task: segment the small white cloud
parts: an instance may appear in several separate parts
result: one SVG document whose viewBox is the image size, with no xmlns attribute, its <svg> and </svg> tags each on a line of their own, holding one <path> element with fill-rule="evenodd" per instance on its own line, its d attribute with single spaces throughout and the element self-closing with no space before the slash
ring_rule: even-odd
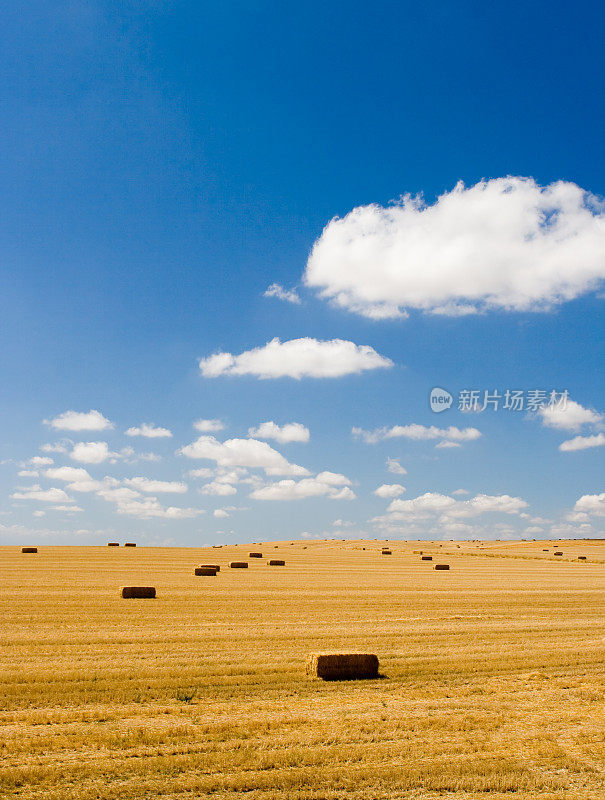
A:
<svg viewBox="0 0 605 800">
<path fill-rule="evenodd" d="M 338 339 L 323 341 L 308 337 L 282 342 L 277 337 L 261 347 L 246 351 L 236 356 L 229 353 L 218 353 L 199 361 L 199 366 L 203 375 L 210 378 L 226 375 L 240 376 L 250 375 L 263 379 L 289 377 L 300 379 L 304 377 L 323 378 L 334 378 L 380 368 L 389 368 L 394 365 L 391 360 L 378 354 L 372 347 Z"/>
<path fill-rule="evenodd" d="M 585 495 L 579 498 L 575 504 L 574 509 L 577 512 L 582 512 L 590 515 L 599 516 L 605 516 L 605 493 L 600 493 L 602 494 Z"/>
<path fill-rule="evenodd" d="M 39 473 L 37 470 L 29 470 L 23 469 L 25 470 L 21 470 L 17 473 L 19 477 L 38 477 Z"/>
<path fill-rule="evenodd" d="M 264 293 L 263 297 L 274 297 L 280 300 L 294 304 L 301 304 L 301 299 L 295 289 L 287 290 L 278 283 L 272 283 Z"/>
<path fill-rule="evenodd" d="M 204 513 L 202 509 L 173 507 L 165 507 L 161 505 L 155 497 L 147 497 L 141 500 L 126 500 L 117 504 L 117 511 L 119 514 L 141 519 L 161 518 L 170 520 L 187 519 L 194 518 Z"/>
<path fill-rule="evenodd" d="M 125 432 L 126 435 L 132 437 L 139 436 L 147 438 L 168 438 L 172 437 L 172 433 L 168 428 L 157 427 L 152 423 L 143 423 L 138 427 L 130 427 Z"/>
<path fill-rule="evenodd" d="M 447 441 L 440 441 L 435 445 L 435 449 L 443 449 L 460 448 L 461 446 L 460 442 L 445 440 Z"/>
<path fill-rule="evenodd" d="M 440 445 L 449 447 L 442 442 L 458 443 L 476 440 L 482 436 L 481 432 L 475 428 L 465 428 L 461 429 L 454 426 L 446 428 L 439 428 L 435 426 L 425 426 L 418 424 L 411 424 L 403 426 L 397 425 L 390 428 L 384 427 L 368 432 L 356 426 L 351 430 L 354 437 L 363 439 L 367 444 L 401 437 L 413 440 L 441 440 Z"/>
<path fill-rule="evenodd" d="M 605 433 L 600 433 L 595 435 L 583 436 L 580 435 L 565 441 L 560 444 L 558 449 L 563 452 L 570 452 L 582 450 L 605 445 Z"/>
<path fill-rule="evenodd" d="M 229 514 L 226 510 L 222 509 L 218 509 L 214 510 L 213 515 L 216 518 L 227 518 L 230 516 Z"/>
<path fill-rule="evenodd" d="M 310 437 L 309 429 L 300 423 L 288 423 L 281 426 L 272 421 L 262 422 L 257 428 L 250 428 L 248 432 L 249 436 L 258 439 L 273 439 L 281 443 L 298 442 L 308 442 Z"/>
<path fill-rule="evenodd" d="M 202 433 L 211 433 L 218 432 L 224 429 L 226 425 L 219 419 L 198 419 L 193 424 L 194 429 Z"/>
<path fill-rule="evenodd" d="M 406 491 L 405 487 L 399 484 L 383 484 L 377 488 L 374 492 L 374 494 L 382 498 L 394 498 L 398 497 Z"/>
<path fill-rule="evenodd" d="M 283 456 L 266 443 L 253 439 L 230 439 L 222 443 L 212 436 L 200 436 L 195 442 L 182 448 L 177 452 L 189 458 L 214 460 L 219 467 L 233 467 L 262 468 L 267 474 L 278 475 L 309 475 L 308 470 L 297 465 L 289 463 Z"/>
<path fill-rule="evenodd" d="M 33 466 L 40 467 L 50 465 L 54 463 L 53 459 L 49 457 L 33 456 L 35 457 L 30 458 L 28 463 Z"/>
<path fill-rule="evenodd" d="M 14 492 L 11 496 L 12 499 L 21 500 L 31 500 L 43 502 L 60 503 L 70 503 L 74 501 L 67 495 L 65 491 L 59 488 L 52 488 L 44 490 L 39 486 L 34 486 L 25 491 L 20 491 Z"/>
<path fill-rule="evenodd" d="M 398 474 L 403 475 L 407 474 L 407 470 L 400 464 L 398 459 L 387 457 L 386 463 L 388 471 L 394 474 Z"/>
<path fill-rule="evenodd" d="M 229 496 L 237 493 L 237 489 L 229 483 L 214 481 L 200 487 L 199 492 L 206 495 Z"/>
<path fill-rule="evenodd" d="M 57 442 L 53 443 L 48 443 L 41 445 L 39 449 L 43 452 L 51 453 L 61 453 L 63 454 L 68 452 L 70 447 L 74 444 L 70 439 L 62 439 Z M 53 463 L 51 458 L 50 463 Z"/>
<path fill-rule="evenodd" d="M 83 509 L 80 507 L 75 505 L 71 506 L 67 505 L 57 505 L 52 507 L 48 510 L 58 511 L 60 512 L 79 513 L 83 512 Z"/>
<path fill-rule="evenodd" d="M 356 208 L 343 218 L 335 218 L 327 225 L 308 259 L 304 282 L 339 307 L 372 318 L 394 318 L 405 314 L 405 309 L 414 308 L 433 314 L 459 315 L 492 309 L 507 311 L 541 311 L 599 288 L 605 276 L 605 208 L 604 203 L 571 182 L 558 181 L 543 188 L 530 178 L 510 177 L 485 180 L 467 189 L 462 182 L 428 206 L 421 197 L 406 196 L 386 209 L 376 204 Z"/>
<path fill-rule="evenodd" d="M 456 489 L 458 490 L 454 490 L 451 494 L 454 496 L 462 495 L 466 495 L 470 493 L 466 490 L 462 489 Z"/>
<path fill-rule="evenodd" d="M 48 479 L 65 481 L 69 483 L 92 480 L 90 475 L 86 469 L 77 467 L 63 466 L 64 467 L 50 468 L 45 471 L 45 475 Z"/>
<path fill-rule="evenodd" d="M 542 420 L 542 424 L 545 426 L 567 431 L 576 432 L 580 430 L 582 426 L 599 424 L 603 422 L 603 416 L 592 409 L 585 408 L 580 404 L 572 400 L 567 400 L 566 404 L 561 404 L 547 405 L 539 409 L 538 413 Z"/>
<path fill-rule="evenodd" d="M 200 478 L 207 479 L 213 477 L 215 470 L 210 468 L 201 468 L 197 469 L 191 470 L 188 473 L 189 476 L 195 478 Z"/>
<path fill-rule="evenodd" d="M 173 493 L 182 494 L 188 491 L 188 486 L 184 482 L 166 481 L 156 480 L 143 477 L 134 477 L 129 479 L 125 479 L 124 483 L 140 492 L 149 493 Z"/>
<path fill-rule="evenodd" d="M 113 429 L 114 425 L 97 410 L 91 410 L 88 412 L 77 412 L 69 410 L 51 420 L 45 420 L 45 423 L 57 430 L 66 430 L 79 432 L 87 430 L 94 431 L 99 431 Z"/>
<path fill-rule="evenodd" d="M 114 455 L 109 449 L 107 442 L 80 442 L 75 444 L 71 452 L 70 456 L 73 460 L 89 464 L 99 464 L 109 459 Z"/>
<path fill-rule="evenodd" d="M 406 500 L 394 499 L 388 508 L 388 511 L 408 515 L 412 517 L 421 519 L 438 512 L 442 512 L 456 504 L 454 498 L 437 493 L 432 493 L 428 492 L 411 500 Z"/>
<path fill-rule="evenodd" d="M 36 510 L 33 512 L 33 516 L 38 517 L 42 517 L 46 515 L 46 512 L 41 510 Z"/>
<path fill-rule="evenodd" d="M 321 473 L 314 478 L 307 478 L 297 481 L 289 479 L 279 481 L 254 490 L 250 495 L 253 499 L 262 500 L 278 500 L 282 501 L 297 500 L 313 497 L 319 497 L 324 496 L 334 500 L 346 499 L 350 500 L 356 497 L 353 491 L 346 485 L 341 484 L 351 482 L 344 476 L 333 473 Z"/>
</svg>

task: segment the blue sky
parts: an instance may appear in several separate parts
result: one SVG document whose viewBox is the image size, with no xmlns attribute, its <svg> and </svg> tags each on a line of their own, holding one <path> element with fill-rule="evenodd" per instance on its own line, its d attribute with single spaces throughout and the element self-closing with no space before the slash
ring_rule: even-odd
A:
<svg viewBox="0 0 605 800">
<path fill-rule="evenodd" d="M 325 535 L 436 538 L 604 535 L 603 280 L 605 276 L 605 111 L 603 107 L 603 6 L 596 3 L 318 3 L 79 2 L 8 4 L 3 24 L 2 106 L 1 335 L 0 542 L 92 543 L 135 536 L 142 543 L 198 544 Z M 568 405 L 533 413 L 504 410 L 462 413 L 457 400 L 463 389 L 570 392 Z M 452 407 L 435 415 L 427 398 L 435 385 L 452 393 Z M 126 435 L 144 423 L 167 429 L 172 436 Z M 231 361 L 209 362 L 217 352 L 232 354 Z"/>
</svg>

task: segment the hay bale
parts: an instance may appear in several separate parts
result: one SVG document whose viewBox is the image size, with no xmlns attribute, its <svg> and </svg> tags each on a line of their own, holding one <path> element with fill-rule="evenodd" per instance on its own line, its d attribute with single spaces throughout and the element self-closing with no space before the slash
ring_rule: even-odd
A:
<svg viewBox="0 0 605 800">
<path fill-rule="evenodd" d="M 421 555 L 421 561 L 432 561 L 432 556 L 427 555 L 423 555 L 422 557 Z"/>
<path fill-rule="evenodd" d="M 36 553 L 38 552 L 37 547 L 34 547 L 26 546 L 21 548 L 21 552 L 24 553 Z"/>
<path fill-rule="evenodd" d="M 124 547 L 136 547 L 136 543 L 128 542 L 127 541 L 124 545 Z"/>
<path fill-rule="evenodd" d="M 285 560 L 277 559 L 271 559 L 269 560 L 268 560 L 267 564 L 271 566 L 285 566 Z"/>
<path fill-rule="evenodd" d="M 213 568 L 207 567 L 198 567 L 194 569 L 194 575 L 199 576 L 216 576 L 217 570 Z"/>
<path fill-rule="evenodd" d="M 248 568 L 248 562 L 238 561 L 232 561 L 227 565 L 231 568 Z"/>
<path fill-rule="evenodd" d="M 382 555 L 391 555 L 392 553 L 392 551 L 390 550 L 384 549 L 380 552 L 382 552 Z"/>
<path fill-rule="evenodd" d="M 351 653 L 337 652 L 335 653 L 313 653 L 309 655 L 307 663 L 307 674 L 325 680 L 348 680 L 376 678 L 378 674 L 379 661 L 377 655 L 366 653 Z"/>
<path fill-rule="evenodd" d="M 263 556 L 262 552 L 250 552 L 249 554 L 249 558 L 262 558 Z"/>
<path fill-rule="evenodd" d="M 558 551 L 553 553 L 554 556 L 561 556 L 564 554 L 560 551 Z"/>
<path fill-rule="evenodd" d="M 216 572 L 220 572 L 220 565 L 212 564 L 200 564 L 199 567 L 201 568 L 214 569 Z"/>
<path fill-rule="evenodd" d="M 108 542 L 107 546 L 110 547 L 119 547 L 119 543 L 117 542 Z"/>
<path fill-rule="evenodd" d="M 542 552 L 549 552 L 548 548 L 544 549 L 543 548 Z"/>
<path fill-rule="evenodd" d="M 152 599 L 156 597 L 156 588 L 151 586 L 122 586 L 120 589 L 120 597 L 125 598 L 148 599 Z"/>
<path fill-rule="evenodd" d="M 434 570 L 449 570 L 450 568 L 449 564 L 435 564 L 434 566 Z"/>
<path fill-rule="evenodd" d="M 578 556 L 578 560 L 585 561 L 587 560 L 587 557 L 585 556 Z"/>
</svg>

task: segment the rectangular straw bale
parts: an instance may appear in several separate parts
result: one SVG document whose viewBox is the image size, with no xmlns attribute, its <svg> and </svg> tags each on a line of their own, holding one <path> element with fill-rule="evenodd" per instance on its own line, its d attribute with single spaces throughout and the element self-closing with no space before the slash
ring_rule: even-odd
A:
<svg viewBox="0 0 605 800">
<path fill-rule="evenodd" d="M 24 553 L 37 553 L 37 547 L 32 547 L 26 546 L 21 548 L 21 552 Z"/>
<path fill-rule="evenodd" d="M 214 569 L 216 572 L 220 572 L 220 565 L 214 564 L 200 564 L 199 567 L 202 568 Z"/>
<path fill-rule="evenodd" d="M 432 556 L 426 555 L 424 555 L 420 557 L 422 561 L 432 561 Z"/>
<path fill-rule="evenodd" d="M 449 564 L 435 564 L 434 567 L 435 570 L 449 570 L 450 568 Z"/>
<path fill-rule="evenodd" d="M 556 551 L 558 552 L 554 552 L 554 556 L 561 556 L 564 554 L 560 551 Z"/>
<path fill-rule="evenodd" d="M 136 543 L 130 542 L 126 542 L 124 545 L 124 547 L 136 547 Z"/>
<path fill-rule="evenodd" d="M 122 586 L 120 589 L 120 594 L 122 598 L 151 599 L 156 597 L 156 588 L 151 586 Z"/>
<path fill-rule="evenodd" d="M 268 560 L 267 564 L 271 566 L 285 566 L 285 560 L 277 559 L 271 559 L 269 560 Z"/>
<path fill-rule="evenodd" d="M 307 674 L 325 680 L 348 680 L 374 678 L 378 676 L 379 661 L 377 655 L 368 653 L 357 653 L 335 652 L 333 653 L 311 653 L 308 658 L 307 667 Z"/>
<path fill-rule="evenodd" d="M 199 576 L 216 576 L 217 570 L 213 568 L 207 567 L 198 567 L 194 569 L 194 575 Z"/>
<path fill-rule="evenodd" d="M 583 561 L 587 560 L 587 557 L 585 556 L 578 556 L 578 560 L 582 560 Z"/>
<path fill-rule="evenodd" d="M 230 562 L 229 563 L 229 567 L 232 568 L 248 568 L 248 562 L 232 561 Z"/>
<path fill-rule="evenodd" d="M 263 556 L 262 552 L 250 552 L 249 554 L 249 558 L 262 558 Z"/>
<path fill-rule="evenodd" d="M 391 555 L 392 553 L 392 551 L 387 549 L 383 549 L 382 551 L 382 555 Z"/>
<path fill-rule="evenodd" d="M 108 542 L 107 546 L 110 547 L 119 547 L 119 543 L 117 542 Z"/>
</svg>

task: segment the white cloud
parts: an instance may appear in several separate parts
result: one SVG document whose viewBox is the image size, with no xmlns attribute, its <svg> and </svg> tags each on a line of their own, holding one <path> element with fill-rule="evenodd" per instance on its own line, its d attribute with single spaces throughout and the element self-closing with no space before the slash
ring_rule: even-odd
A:
<svg viewBox="0 0 605 800">
<path fill-rule="evenodd" d="M 115 488 L 101 488 L 96 493 L 98 496 L 109 502 L 124 503 L 141 497 L 140 491 L 123 486 L 119 486 Z"/>
<path fill-rule="evenodd" d="M 266 443 L 253 439 L 230 439 L 222 443 L 212 436 L 200 436 L 195 442 L 182 448 L 178 452 L 189 458 L 194 458 L 214 460 L 221 467 L 236 467 L 261 468 L 268 474 L 275 475 L 309 475 L 308 470 L 302 467 L 290 463 L 279 453 Z"/>
<path fill-rule="evenodd" d="M 160 518 L 173 520 L 194 518 L 206 512 L 200 509 L 172 507 L 165 507 L 161 505 L 155 497 L 148 497 L 141 500 L 128 500 L 118 503 L 117 510 L 119 514 L 141 519 Z"/>
<path fill-rule="evenodd" d="M 213 481 L 200 487 L 199 491 L 201 494 L 223 496 L 229 496 L 237 493 L 237 489 L 229 483 Z"/>
<path fill-rule="evenodd" d="M 451 192 L 441 195 L 433 205 L 426 205 L 420 197 L 404 196 L 399 203 L 384 208 L 378 205 L 358 207 L 341 219 L 335 218 L 325 227 L 308 260 L 304 281 L 336 305 L 371 318 L 390 318 L 401 316 L 408 307 L 435 314 L 460 315 L 487 309 L 514 311 L 543 310 L 598 288 L 605 275 L 605 204 L 573 183 L 559 181 L 542 188 L 532 178 L 506 177 L 481 182 L 467 189 L 461 181 Z"/>
<path fill-rule="evenodd" d="M 222 509 L 218 509 L 214 510 L 213 515 L 216 518 L 227 518 L 230 516 L 228 512 L 226 510 Z"/>
<path fill-rule="evenodd" d="M 605 433 L 600 433 L 595 435 L 583 436 L 580 435 L 565 441 L 560 444 L 558 449 L 563 452 L 568 452 L 582 450 L 590 448 L 604 446 L 605 444 Z"/>
<path fill-rule="evenodd" d="M 442 512 L 456 504 L 454 498 L 437 493 L 428 492 L 411 500 L 404 500 L 396 499 L 392 501 L 388 508 L 388 512 L 396 512 L 399 514 L 404 514 L 414 518 L 421 519 L 438 512 Z"/>
<path fill-rule="evenodd" d="M 458 489 L 451 492 L 452 495 L 455 496 L 462 495 L 466 495 L 470 493 L 466 490 L 462 489 Z"/>
<path fill-rule="evenodd" d="M 408 500 L 397 499 L 392 501 L 387 510 L 390 513 L 401 519 L 426 519 L 434 515 L 439 515 L 441 521 L 445 522 L 470 517 L 478 516 L 484 513 L 497 512 L 512 514 L 518 514 L 522 509 L 527 507 L 528 503 L 520 498 L 507 495 L 492 496 L 481 494 L 468 500 L 458 501 L 451 496 L 428 492 L 418 497 Z"/>
<path fill-rule="evenodd" d="M 64 466 L 62 467 L 47 469 L 44 474 L 48 478 L 55 480 L 59 480 L 71 483 L 83 481 L 88 481 L 92 480 L 90 475 L 86 469 L 77 467 Z"/>
<path fill-rule="evenodd" d="M 95 431 L 99 431 L 113 429 L 114 425 L 97 410 L 91 410 L 88 412 L 77 412 L 69 410 L 51 420 L 45 420 L 45 423 L 58 430 L 65 430 L 81 432 L 86 430 Z"/>
<path fill-rule="evenodd" d="M 39 473 L 37 470 L 28 470 L 24 469 L 19 471 L 17 473 L 19 477 L 38 477 Z"/>
<path fill-rule="evenodd" d="M 579 498 L 574 507 L 575 511 L 597 516 L 605 516 L 605 493 L 600 493 L 602 494 L 585 495 Z"/>
<path fill-rule="evenodd" d="M 407 474 L 407 470 L 400 464 L 398 459 L 387 457 L 386 463 L 388 471 L 394 474 L 398 474 L 403 475 Z"/>
<path fill-rule="evenodd" d="M 129 479 L 125 479 L 124 483 L 139 491 L 147 493 L 176 493 L 181 494 L 187 492 L 188 486 L 184 482 L 164 481 L 151 479 L 144 477 L 134 477 Z"/>
<path fill-rule="evenodd" d="M 287 290 L 278 283 L 272 283 L 264 293 L 263 297 L 274 297 L 280 300 L 294 304 L 301 304 L 301 299 L 295 289 Z"/>
<path fill-rule="evenodd" d="M 71 506 L 67 505 L 58 505 L 52 506 L 49 510 L 57 511 L 61 512 L 80 513 L 84 511 L 81 507 L 75 505 Z"/>
<path fill-rule="evenodd" d="M 125 431 L 125 435 L 132 437 L 139 436 L 149 438 L 168 438 L 172 437 L 172 432 L 168 429 L 160 427 L 156 427 L 153 423 L 143 423 L 138 427 L 131 427 Z"/>
<path fill-rule="evenodd" d="M 187 473 L 191 477 L 197 477 L 206 479 L 211 477 L 215 474 L 215 470 L 210 468 L 201 468 L 197 469 L 191 470 Z"/>
<path fill-rule="evenodd" d="M 448 442 L 457 443 L 476 440 L 482 436 L 481 432 L 475 428 L 466 428 L 462 429 L 452 426 L 445 428 L 439 428 L 435 426 L 425 426 L 417 424 L 410 424 L 405 426 L 397 425 L 390 428 L 385 427 L 370 431 L 366 431 L 358 427 L 351 428 L 353 436 L 361 438 L 367 443 L 374 443 L 394 438 L 402 437 L 412 440 L 441 440 L 441 442 Z"/>
<path fill-rule="evenodd" d="M 220 431 L 225 428 L 225 424 L 219 419 L 198 419 L 193 424 L 194 429 L 203 433 L 211 433 Z"/>
<path fill-rule="evenodd" d="M 394 498 L 398 497 L 406 491 L 405 487 L 399 484 L 383 484 L 377 488 L 374 492 L 374 494 L 382 498 Z"/>
<path fill-rule="evenodd" d="M 74 444 L 71 440 L 67 439 L 62 439 L 57 442 L 53 443 L 48 443 L 41 445 L 39 449 L 43 452 L 64 453 L 68 453 L 70 446 Z M 51 458 L 50 463 L 53 463 Z"/>
<path fill-rule="evenodd" d="M 545 426 L 567 431 L 576 432 L 580 430 L 583 425 L 592 425 L 601 423 L 604 416 L 591 409 L 585 408 L 580 404 L 572 400 L 567 400 L 566 404 L 561 404 L 547 405 L 539 409 L 538 413 L 542 420 L 542 424 Z"/>
<path fill-rule="evenodd" d="M 116 479 L 106 475 L 102 480 L 87 479 L 81 478 L 67 485 L 68 490 L 80 493 L 91 493 L 119 486 L 119 481 Z"/>
<path fill-rule="evenodd" d="M 460 448 L 461 446 L 460 442 L 446 440 L 438 442 L 435 446 L 436 449 L 443 449 Z"/>
<path fill-rule="evenodd" d="M 281 443 L 298 442 L 308 442 L 310 437 L 309 429 L 300 423 L 288 423 L 281 426 L 272 421 L 268 421 L 260 424 L 256 429 L 250 428 L 248 432 L 249 436 L 260 439 L 273 439 Z"/>
<path fill-rule="evenodd" d="M 89 464 L 97 464 L 101 463 L 115 455 L 110 451 L 106 442 L 80 442 L 75 444 L 71 452 L 70 456 L 73 460 Z"/>
<path fill-rule="evenodd" d="M 351 483 L 345 476 L 324 471 L 315 477 L 307 478 L 297 481 L 288 479 L 275 482 L 254 490 L 250 495 L 253 499 L 264 500 L 277 500 L 286 501 L 303 499 L 311 497 L 319 497 L 324 496 L 334 500 L 346 499 L 350 500 L 357 497 L 347 484 Z"/>
<path fill-rule="evenodd" d="M 304 377 L 325 378 L 335 378 L 368 370 L 393 367 L 393 361 L 378 354 L 372 347 L 365 345 L 356 345 L 352 342 L 338 339 L 323 341 L 308 337 L 282 342 L 276 337 L 264 346 L 247 351 L 235 356 L 230 353 L 218 353 L 199 361 L 200 370 L 205 377 L 217 377 L 221 375 L 252 375 L 262 379 L 288 377 L 299 379 Z"/>
<path fill-rule="evenodd" d="M 15 492 L 11 495 L 11 499 L 24 500 L 32 500 L 44 502 L 61 503 L 69 503 L 73 501 L 66 493 L 63 489 L 57 488 L 51 488 L 47 490 L 43 490 L 40 486 L 34 486 L 25 491 Z"/>
<path fill-rule="evenodd" d="M 52 458 L 48 457 L 35 456 L 29 459 L 29 464 L 36 467 L 41 466 L 45 466 L 52 465 L 54 462 Z"/>
</svg>

